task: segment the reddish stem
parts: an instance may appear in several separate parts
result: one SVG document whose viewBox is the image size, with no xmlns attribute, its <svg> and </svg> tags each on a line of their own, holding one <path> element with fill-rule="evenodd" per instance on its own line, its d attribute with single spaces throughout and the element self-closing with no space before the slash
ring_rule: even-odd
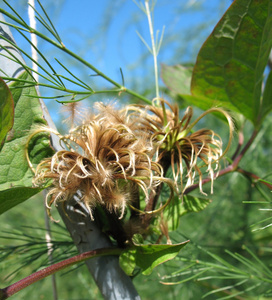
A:
<svg viewBox="0 0 272 300">
<path fill-rule="evenodd" d="M 236 169 L 233 165 L 232 163 L 231 165 L 230 165 L 224 169 L 219 172 L 218 177 L 219 177 L 228 173 L 235 171 Z M 194 184 L 189 187 L 184 191 L 184 195 L 189 193 L 199 187 L 199 183 L 195 183 L 197 184 Z M 203 184 L 207 183 L 211 181 L 211 178 L 206 178 L 202 180 L 202 184 Z"/>
<path fill-rule="evenodd" d="M 249 140 L 240 153 L 234 160 L 231 165 L 230 165 L 224 169 L 219 172 L 218 177 L 237 170 L 238 166 L 239 163 L 251 145 L 256 137 L 258 133 L 258 131 L 256 130 L 254 130 Z M 199 187 L 199 183 L 198 183 L 189 187 L 185 190 L 184 194 L 187 194 L 192 191 Z M 202 184 L 204 184 L 210 182 L 211 180 L 210 178 L 206 178 L 202 180 Z M 240 144 L 238 147 L 240 148 Z"/>
<path fill-rule="evenodd" d="M 251 145 L 256 137 L 258 133 L 259 132 L 255 129 L 252 134 L 249 140 L 240 153 L 235 159 L 233 162 L 233 163 L 236 167 L 237 169 L 238 164 Z"/>
<path fill-rule="evenodd" d="M 104 249 L 99 249 L 91 251 L 85 252 L 83 253 L 57 263 L 38 271 L 7 287 L 0 290 L 0 300 L 3 300 L 8 298 L 21 290 L 38 281 L 42 279 L 59 271 L 75 264 L 86 260 L 92 258 L 99 256 L 114 255 L 120 255 L 122 250 L 118 248 L 102 248 Z"/>
<path fill-rule="evenodd" d="M 238 135 L 238 145 L 236 150 L 232 157 L 232 160 L 234 160 L 238 154 L 244 142 L 244 136 L 242 132 L 239 132 Z"/>
<path fill-rule="evenodd" d="M 239 167 L 238 169 L 237 167 L 237 172 L 238 172 L 255 181 L 257 181 L 265 185 L 271 190 L 272 190 L 272 184 L 268 183 L 269 182 L 262 181 L 262 179 L 258 176 L 253 173 L 247 171 Z"/>
</svg>

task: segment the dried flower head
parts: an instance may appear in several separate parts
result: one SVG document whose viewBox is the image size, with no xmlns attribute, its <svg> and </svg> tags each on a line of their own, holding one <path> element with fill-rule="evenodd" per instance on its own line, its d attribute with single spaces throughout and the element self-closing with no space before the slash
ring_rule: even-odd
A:
<svg viewBox="0 0 272 300">
<path fill-rule="evenodd" d="M 82 118 L 86 118 L 85 114 L 86 110 L 83 105 L 82 102 L 78 101 L 72 101 L 72 102 L 64 104 L 61 108 L 61 111 L 64 117 L 63 123 L 65 123 L 71 128 L 81 124 L 82 122 Z"/>
<path fill-rule="evenodd" d="M 107 210 L 117 212 L 121 211 L 120 218 L 123 216 L 127 204 L 130 198 L 130 182 L 137 185 L 143 190 L 148 200 L 148 191 L 158 184 L 158 177 L 160 177 L 162 172 L 160 165 L 152 161 L 151 157 L 153 155 L 150 151 L 149 142 L 145 139 L 145 135 L 136 136 L 133 131 L 135 123 L 128 118 L 126 112 L 116 111 L 111 107 L 98 104 L 100 112 L 98 115 L 82 125 L 72 129 L 67 136 L 61 137 L 69 149 L 56 152 L 54 156 L 43 161 L 37 167 L 34 180 L 34 184 L 38 186 L 42 185 L 49 179 L 53 179 L 53 187 L 48 194 L 47 199 L 48 208 L 60 201 L 65 201 L 79 191 L 82 196 L 81 200 L 89 210 L 92 218 L 92 209 L 97 205 L 103 205 Z"/>
<path fill-rule="evenodd" d="M 189 106 L 180 120 L 179 113 L 179 109 L 177 105 L 172 105 L 161 99 L 161 106 L 152 105 L 148 106 L 139 105 L 130 107 L 136 117 L 137 114 L 140 124 L 138 130 L 141 132 L 145 131 L 149 134 L 152 144 L 157 147 L 157 157 L 156 161 L 162 165 L 167 167 L 171 165 L 173 176 L 177 189 L 183 193 L 187 188 L 193 184 L 197 173 L 199 182 L 199 188 L 201 193 L 205 194 L 202 189 L 202 168 L 205 167 L 211 179 L 211 192 L 213 192 L 213 181 L 215 177 L 214 171 L 219 169 L 219 159 L 225 154 L 229 147 L 232 136 L 232 121 L 229 115 L 223 109 L 217 108 L 210 109 L 204 113 L 195 121 L 191 122 L 193 111 Z M 192 129 L 198 121 L 210 112 L 220 112 L 227 118 L 230 129 L 230 136 L 228 145 L 223 154 L 222 147 L 222 141 L 219 135 L 208 129 L 201 129 L 193 132 Z M 186 183 L 183 188 L 183 180 L 184 169 L 186 169 Z"/>
<path fill-rule="evenodd" d="M 135 201 L 135 186 L 141 189 L 145 195 L 147 205 L 144 214 L 153 214 L 162 211 L 172 200 L 174 188 L 178 193 L 182 193 L 193 184 L 198 175 L 199 189 L 203 193 L 202 186 L 203 168 L 205 167 L 211 179 L 211 193 L 213 188 L 213 181 L 216 176 L 215 171 L 219 169 L 219 160 L 229 148 L 232 135 L 232 121 L 228 114 L 220 108 L 214 108 L 205 112 L 192 123 L 193 110 L 189 106 L 185 112 L 184 116 L 180 119 L 178 106 L 161 100 L 161 105 L 141 105 L 129 106 L 122 110 L 115 110 L 112 106 L 96 103 L 98 114 L 92 116 L 81 125 L 71 129 L 68 135 L 63 136 L 51 129 L 42 128 L 33 133 L 30 137 L 42 131 L 46 131 L 57 134 L 62 142 L 66 145 L 66 149 L 57 152 L 50 158 L 45 159 L 37 166 L 34 179 L 34 185 L 41 186 L 51 179 L 52 187 L 46 198 L 48 209 L 62 201 L 70 200 L 76 193 L 81 196 L 79 201 L 89 210 L 91 218 L 93 209 L 98 205 L 104 206 L 108 211 L 117 213 L 122 218 L 127 206 L 139 213 L 143 213 L 140 208 L 137 201 L 137 208 L 130 203 Z M 221 112 L 229 121 L 230 132 L 229 142 L 223 154 L 221 137 L 209 129 L 192 130 L 198 121 L 210 112 Z M 167 200 L 160 203 L 159 208 L 155 208 L 160 190 L 159 185 L 164 182 L 170 187 L 170 196 Z M 163 177 L 163 173 L 171 166 L 174 180 Z"/>
</svg>

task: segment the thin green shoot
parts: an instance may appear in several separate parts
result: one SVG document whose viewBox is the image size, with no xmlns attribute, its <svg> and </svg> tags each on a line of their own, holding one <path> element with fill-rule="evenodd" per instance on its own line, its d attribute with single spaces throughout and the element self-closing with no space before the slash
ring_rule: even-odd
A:
<svg viewBox="0 0 272 300">
<path fill-rule="evenodd" d="M 245 283 L 249 280 L 245 279 L 243 280 L 242 280 L 237 283 L 232 285 L 226 286 L 219 288 L 213 290 L 203 295 L 202 298 L 205 298 L 210 295 L 220 292 L 232 289 Z"/>
<path fill-rule="evenodd" d="M 8 2 L 4 0 L 3 2 L 9 7 L 16 16 L 20 19 L 22 23 L 21 24 L 25 26 L 29 26 L 28 25 L 23 19 L 17 12 Z"/>
<path fill-rule="evenodd" d="M 159 91 L 158 74 L 158 62 L 157 64 L 158 49 L 156 49 L 156 46 L 154 36 L 153 22 L 152 21 L 150 9 L 149 4 L 149 0 L 145 0 L 146 15 L 147 15 L 149 27 L 150 34 L 152 47 L 152 52 L 154 63 L 155 84 L 156 92 L 156 98 L 159 99 L 160 97 Z"/>
<path fill-rule="evenodd" d="M 43 12 L 48 20 L 52 28 L 55 33 L 55 35 L 59 42 L 62 43 L 61 39 L 53 23 L 46 12 L 46 11 L 39 0 L 36 1 L 40 4 L 39 5 L 43 11 Z"/>
<path fill-rule="evenodd" d="M 30 70 L 36 73 L 40 76 L 54 84 L 60 86 L 61 84 L 64 88 L 64 84 L 60 81 L 60 82 L 57 81 L 55 77 L 50 74 L 41 64 L 35 61 L 35 62 L 39 67 L 42 70 L 49 76 L 47 77 L 46 77 L 41 73 L 34 70 L 21 62 L 13 53 L 6 48 L 8 47 L 1 46 L 2 50 L 3 49 L 13 57 L 13 59 L 12 60 L 19 64 L 26 70 Z M 10 43 L 11 46 L 18 50 L 28 58 L 32 61 L 33 61 L 32 57 L 25 51 L 4 37 L 2 37 L 2 39 Z M 29 39 L 23 34 L 20 32 L 32 46 L 34 46 L 33 45 Z M 49 62 L 46 60 L 44 61 L 50 66 Z M 0 55 L 5 56 L 4 54 L 1 53 Z M 54 70 L 51 66 L 51 70 L 53 70 L 54 72 Z M 9 57 L 6 56 L 8 59 Z M 40 50 L 39 53 L 40 55 Z"/>
<path fill-rule="evenodd" d="M 155 99 L 158 100 L 160 99 L 159 84 L 158 67 L 158 63 L 157 59 L 159 51 L 161 47 L 162 41 L 163 40 L 164 28 L 163 29 L 160 39 L 158 38 L 159 32 L 158 30 L 156 34 L 156 40 L 154 36 L 154 31 L 152 18 L 151 15 L 151 11 L 154 10 L 155 3 L 152 0 L 152 4 L 151 9 L 149 5 L 149 0 L 145 0 L 145 5 L 144 7 L 142 3 L 138 4 L 135 0 L 134 3 L 146 14 L 148 21 L 149 29 L 151 41 L 151 48 L 145 40 L 139 33 L 140 32 L 136 32 L 141 40 L 147 48 L 152 55 L 153 57 L 154 70 L 155 82 L 155 87 L 156 95 Z M 168 125 L 167 124 L 167 118 L 165 105 L 163 101 L 159 101 L 162 107 L 164 118 L 164 126 Z"/>
<path fill-rule="evenodd" d="M 54 75 L 56 72 L 53 67 L 46 58 L 40 50 L 28 39 L 26 35 L 19 31 L 19 32 L 29 43 L 38 53 L 42 59 L 51 70 L 53 73 Z M 35 61 L 35 62 L 39 67 L 40 68 L 49 76 L 55 80 L 56 80 L 54 76 L 48 72 L 48 71 Z M 62 79 L 58 78 L 60 85 L 65 86 L 61 80 Z M 25 52 L 21 52 L 23 53 L 32 60 L 32 58 Z M 21 51 L 21 49 L 17 47 L 17 49 Z"/>
<path fill-rule="evenodd" d="M 122 81 L 122 86 L 125 86 L 125 81 L 122 68 L 120 68 L 120 72 Z"/>
<path fill-rule="evenodd" d="M 57 48 L 71 56 L 73 58 L 92 70 L 99 76 L 101 77 L 118 88 L 118 92 L 124 92 L 141 100 L 148 104 L 149 104 L 153 103 L 148 99 L 140 94 L 121 85 L 115 81 L 110 78 L 91 64 L 78 55 L 67 48 L 65 47 L 63 43 L 60 43 L 53 40 L 47 36 L 43 34 L 37 30 L 28 26 L 25 22 L 1 8 L 0 7 L 0 12 L 15 22 L 23 27 L 18 26 L 8 22 L 1 22 L 1 23 L 14 28 L 18 30 L 20 30 L 35 34 L 53 46 Z M 98 92 L 102 94 L 102 91 Z M 108 91 L 105 90 L 106 94 Z M 4 0 L 5 4 L 7 2 Z"/>
<path fill-rule="evenodd" d="M 66 67 L 56 58 L 55 59 L 69 74 L 77 80 L 77 82 L 72 81 L 76 84 L 92 92 L 93 92 L 93 89 L 88 85 L 76 76 Z M 62 76 L 60 75 L 54 74 L 57 76 Z"/>
</svg>

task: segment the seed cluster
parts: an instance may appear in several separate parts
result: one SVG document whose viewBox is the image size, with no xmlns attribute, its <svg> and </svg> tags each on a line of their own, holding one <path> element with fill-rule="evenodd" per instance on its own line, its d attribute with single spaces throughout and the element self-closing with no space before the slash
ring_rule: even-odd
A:
<svg viewBox="0 0 272 300">
<path fill-rule="evenodd" d="M 82 202 L 89 210 L 91 218 L 93 218 L 93 210 L 98 204 L 104 207 L 110 212 L 114 212 L 122 218 L 128 205 L 133 209 L 140 211 L 132 206 L 135 188 L 143 191 L 147 205 L 151 194 L 155 194 L 160 184 L 164 182 L 174 191 L 180 195 L 192 184 L 198 174 L 199 188 L 202 193 L 202 174 L 200 162 L 205 166 L 212 183 L 215 176 L 214 172 L 219 166 L 218 162 L 222 155 L 222 142 L 219 136 L 209 129 L 203 129 L 192 132 L 192 128 L 199 119 L 195 122 L 191 122 L 193 113 L 191 106 L 186 110 L 184 116 L 180 119 L 178 106 L 170 104 L 161 99 L 160 105 L 140 105 L 128 106 L 124 109 L 116 110 L 112 107 L 97 103 L 98 113 L 82 124 L 70 130 L 69 134 L 61 137 L 67 149 L 56 152 L 53 156 L 42 161 L 37 167 L 34 178 L 34 186 L 41 186 L 52 179 L 52 187 L 47 196 L 47 204 L 48 208 L 72 197 L 75 193 L 80 192 Z M 169 167 L 172 171 L 173 179 L 169 179 L 164 176 Z M 227 118 L 231 127 L 231 119 Z M 169 199 L 162 207 L 169 203 Z"/>
</svg>

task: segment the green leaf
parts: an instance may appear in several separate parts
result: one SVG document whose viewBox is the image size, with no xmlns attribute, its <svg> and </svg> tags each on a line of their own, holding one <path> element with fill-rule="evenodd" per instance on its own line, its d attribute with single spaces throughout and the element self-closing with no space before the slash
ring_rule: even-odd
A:
<svg viewBox="0 0 272 300">
<path fill-rule="evenodd" d="M 260 115 L 264 116 L 270 109 L 271 102 L 270 98 L 266 98 L 261 107 L 261 90 L 264 70 L 267 64 L 268 58 L 272 44 L 272 3 L 268 0 L 263 1 L 253 0 L 236 0 L 231 6 L 219 22 L 212 33 L 203 45 L 198 55 L 196 64 L 193 71 L 191 86 L 191 96 L 188 87 L 188 83 L 190 75 L 190 69 L 180 66 L 162 66 L 162 78 L 168 88 L 190 104 L 198 107 L 204 110 L 217 106 L 226 108 L 243 115 L 257 126 L 260 121 Z"/>
<path fill-rule="evenodd" d="M 206 110 L 212 107 L 221 106 L 227 107 L 232 110 L 236 110 L 235 106 L 233 106 L 228 102 L 223 104 L 222 100 L 212 99 L 202 95 L 195 96 L 191 95 L 191 81 L 192 77 L 193 69 L 192 67 L 186 67 L 181 65 L 177 65 L 173 66 L 162 65 L 162 69 L 161 74 L 163 80 L 166 85 L 172 92 L 174 96 L 178 96 L 180 100 L 184 100 L 191 105 L 194 105 L 204 110 Z"/>
<path fill-rule="evenodd" d="M 128 276 L 132 276 L 134 271 L 136 267 L 136 253 L 137 253 L 136 249 L 130 249 L 121 253 L 120 257 L 119 258 L 119 263 L 121 267 Z"/>
<path fill-rule="evenodd" d="M 184 195 L 183 200 L 184 214 L 192 212 L 199 212 L 205 209 L 211 202 L 211 200 L 206 198 L 202 198 L 189 195 Z"/>
<path fill-rule="evenodd" d="M 191 80 L 193 68 L 192 66 L 187 67 L 187 66 L 178 65 L 172 66 L 168 66 L 162 63 L 161 68 L 161 76 L 165 84 L 170 90 L 176 94 L 190 94 L 190 90 Z"/>
<path fill-rule="evenodd" d="M 260 114 L 260 104 L 263 75 L 268 59 L 272 44 L 272 2 L 269 0 L 236 0 L 227 11 L 203 45 L 198 55 L 192 78 L 191 91 L 194 98 L 199 98 L 200 103 L 204 98 L 204 103 L 199 104 L 205 109 L 218 104 L 222 106 L 241 113 L 248 119 L 252 121 L 254 125 L 258 125 L 258 118 Z"/>
<path fill-rule="evenodd" d="M 211 202 L 211 200 L 206 198 L 202 198 L 189 195 L 184 195 L 182 200 L 178 198 L 180 197 L 176 196 L 175 196 L 171 202 L 165 209 L 163 213 L 164 217 L 164 220 L 167 220 L 168 230 L 170 231 L 174 231 L 178 228 L 180 219 L 180 217 L 188 213 L 195 212 L 199 212 L 205 209 Z"/>
<path fill-rule="evenodd" d="M 1 197 L 1 207 L 5 207 L 6 210 L 12 207 L 10 200 L 14 195 L 14 188 L 22 188 L 20 191 L 20 200 L 17 204 L 27 199 L 41 189 L 32 189 L 31 193 L 23 187 L 31 188 L 33 175 L 26 160 L 25 151 L 26 143 L 30 132 L 34 130 L 38 127 L 45 124 L 43 117 L 43 115 L 38 98 L 31 97 L 31 95 L 38 96 L 35 87 L 30 87 L 21 82 L 17 82 L 9 87 L 13 93 L 15 107 L 14 126 L 7 136 L 6 141 L 0 153 L 0 191 L 5 191 L 5 197 Z M 48 134 L 42 134 L 35 136 L 29 145 L 29 153 L 31 161 L 35 164 L 39 163 L 44 157 L 51 156 L 53 152 L 50 146 Z M 31 80 L 30 76 L 26 73 L 23 73 L 19 79 Z M 0 210 L 0 214 L 4 212 Z"/>
<path fill-rule="evenodd" d="M 131 276 L 136 266 L 142 269 L 142 274 L 147 275 L 151 274 L 152 270 L 157 266 L 176 257 L 179 252 L 189 241 L 185 241 L 185 242 L 173 245 L 167 245 L 165 244 L 161 245 L 155 244 L 157 245 L 150 244 L 146 245 L 140 244 L 134 244 L 134 248 L 126 250 L 120 255 L 119 261 L 121 266 L 126 273 Z"/>
<path fill-rule="evenodd" d="M 168 230 L 170 231 L 174 231 L 178 228 L 179 224 L 180 216 L 185 213 L 183 212 L 185 211 L 181 201 L 178 196 L 175 196 L 171 201 L 171 203 L 164 209 L 163 214 L 163 220 L 167 222 Z"/>
<path fill-rule="evenodd" d="M 261 107 L 260 123 L 262 121 L 267 114 L 271 111 L 272 107 L 272 72 L 271 70 L 266 81 Z"/>
<path fill-rule="evenodd" d="M 0 191 L 0 214 L 4 213 L 5 212 L 15 206 L 23 202 L 27 199 L 31 197 L 41 191 L 42 189 L 37 188 L 23 187 L 16 187 L 18 188 L 7 189 L 9 190 Z"/>
<path fill-rule="evenodd" d="M 12 95 L 10 90 L 4 81 L 0 78 L 0 130 L 0 151 L 5 141 L 5 138 L 10 129 L 12 128 L 14 120 L 14 104 Z"/>
<path fill-rule="evenodd" d="M 186 101 L 187 104 L 196 106 L 203 110 L 207 110 L 212 107 L 224 107 L 236 112 L 236 108 L 229 103 L 224 103 L 219 100 L 209 98 L 201 95 L 195 96 L 190 95 L 191 80 L 193 68 L 180 65 L 170 66 L 162 65 L 162 70 L 161 75 L 164 82 L 171 92 L 173 97 L 177 97 L 178 102 Z M 235 120 L 235 124 L 238 129 L 243 123 L 242 121 L 241 124 L 238 123 L 243 115 L 236 113 L 232 112 L 232 116 Z M 224 121 L 227 121 L 224 115 L 220 114 L 213 114 L 217 117 Z"/>
</svg>

